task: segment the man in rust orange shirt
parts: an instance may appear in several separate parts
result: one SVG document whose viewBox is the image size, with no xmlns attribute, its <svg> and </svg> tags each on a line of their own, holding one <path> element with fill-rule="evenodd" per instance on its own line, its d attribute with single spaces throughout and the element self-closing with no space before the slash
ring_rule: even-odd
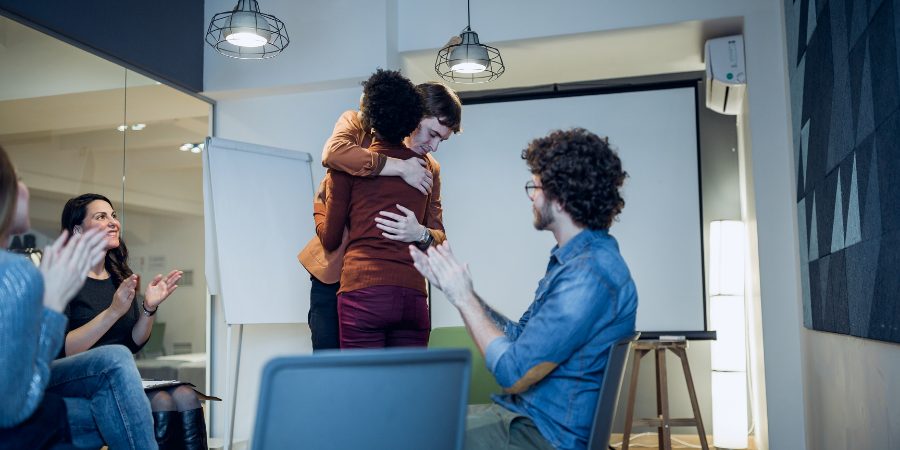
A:
<svg viewBox="0 0 900 450">
<path fill-rule="evenodd" d="M 415 86 L 425 103 L 425 113 L 414 132 L 404 140 L 405 145 L 425 157 L 397 158 L 369 149 L 374 136 L 363 126 L 362 113 L 349 110 L 340 116 L 323 150 L 323 166 L 361 178 L 388 177 L 399 180 L 418 190 L 428 202 L 424 220 L 420 222 L 410 210 L 402 206 L 390 211 L 382 211 L 373 224 L 382 230 L 382 238 L 403 242 L 415 243 L 423 248 L 442 242 L 444 238 L 440 192 L 439 164 L 430 154 L 453 133 L 460 131 L 461 103 L 454 92 L 440 83 L 428 82 Z M 298 256 L 301 262 L 311 274 L 311 287 L 309 320 L 314 350 L 338 347 L 337 295 L 345 247 L 348 241 L 346 237 L 336 251 L 326 252 L 316 236 Z M 327 195 L 324 191 L 325 183 L 323 179 L 322 196 L 316 195 L 316 202 L 321 204 Z M 324 208 L 317 213 L 324 219 Z"/>
</svg>

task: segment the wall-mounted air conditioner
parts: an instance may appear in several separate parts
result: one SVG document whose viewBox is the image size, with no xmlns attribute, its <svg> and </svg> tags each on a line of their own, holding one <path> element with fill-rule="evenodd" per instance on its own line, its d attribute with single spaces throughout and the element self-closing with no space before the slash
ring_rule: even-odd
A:
<svg viewBox="0 0 900 450">
<path fill-rule="evenodd" d="M 705 44 L 706 86 L 706 106 L 711 109 L 722 114 L 737 115 L 741 110 L 746 87 L 746 79 L 743 40 L 741 34 L 708 40 Z"/>
</svg>

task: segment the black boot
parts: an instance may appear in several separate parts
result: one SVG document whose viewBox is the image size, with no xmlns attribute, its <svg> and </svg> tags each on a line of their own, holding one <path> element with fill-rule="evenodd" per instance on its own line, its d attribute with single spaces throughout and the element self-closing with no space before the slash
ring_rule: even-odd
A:
<svg viewBox="0 0 900 450">
<path fill-rule="evenodd" d="M 153 413 L 155 438 L 160 450 L 179 450 L 183 448 L 183 439 L 182 422 L 176 411 L 157 411 Z"/>
<path fill-rule="evenodd" d="M 181 423 L 183 430 L 184 450 L 208 450 L 207 433 L 202 407 L 190 410 L 182 411 L 178 413 L 181 417 Z"/>
</svg>

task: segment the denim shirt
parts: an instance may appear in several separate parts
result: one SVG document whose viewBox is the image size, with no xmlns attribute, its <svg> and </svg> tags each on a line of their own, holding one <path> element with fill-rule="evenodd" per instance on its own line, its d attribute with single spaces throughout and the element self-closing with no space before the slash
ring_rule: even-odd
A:
<svg viewBox="0 0 900 450">
<path fill-rule="evenodd" d="M 533 302 L 517 323 L 502 318 L 499 323 L 505 335 L 494 339 L 486 349 L 486 364 L 501 386 L 508 389 L 525 376 L 528 371 L 543 363 L 551 363 L 557 366 L 549 374 L 523 392 L 516 394 L 494 395 L 494 401 L 508 410 L 530 417 L 543 435 L 555 447 L 565 449 L 584 449 L 587 445 L 600 388 L 605 371 L 610 349 L 614 342 L 634 332 L 637 304 L 636 288 L 614 238 L 605 230 L 585 229 L 561 248 L 555 247 L 552 252 L 545 276 L 539 283 Z M 500 315 L 493 314 L 495 322 Z"/>
</svg>

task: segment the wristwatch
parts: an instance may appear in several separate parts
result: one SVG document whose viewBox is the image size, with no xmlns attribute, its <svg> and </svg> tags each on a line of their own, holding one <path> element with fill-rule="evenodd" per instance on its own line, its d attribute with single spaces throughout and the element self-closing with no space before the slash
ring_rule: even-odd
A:
<svg viewBox="0 0 900 450">
<path fill-rule="evenodd" d="M 423 237 L 416 242 L 416 245 L 420 250 L 425 251 L 430 247 L 433 241 L 433 237 L 426 227 Z"/>
<path fill-rule="evenodd" d="M 152 310 L 147 309 L 145 302 L 142 300 L 141 307 L 142 305 L 143 314 L 148 317 L 153 317 L 151 316 L 155 315 L 158 310 L 158 306 L 156 309 Z"/>
</svg>

